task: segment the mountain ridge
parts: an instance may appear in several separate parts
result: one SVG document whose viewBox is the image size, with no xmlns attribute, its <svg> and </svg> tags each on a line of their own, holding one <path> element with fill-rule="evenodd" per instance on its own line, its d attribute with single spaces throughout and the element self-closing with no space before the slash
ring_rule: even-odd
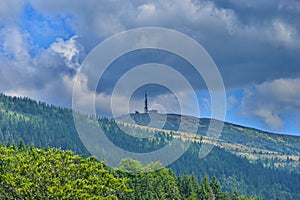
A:
<svg viewBox="0 0 300 200">
<path fill-rule="evenodd" d="M 225 121 L 213 118 L 205 117 L 198 117 L 184 114 L 170 113 L 156 113 L 162 115 L 179 116 L 184 116 L 194 118 L 201 120 L 209 121 L 212 120 L 218 121 L 225 124 L 230 125 L 231 125 L 242 128 L 253 129 L 251 130 L 262 132 L 266 134 L 270 134 L 274 135 L 285 136 L 291 137 L 300 138 L 300 135 L 296 135 L 287 133 L 274 132 L 265 130 L 258 128 L 252 127 L 248 125 L 244 125 L 233 122 Z M 127 114 L 124 114 L 117 117 L 111 119 L 117 119 L 115 120 L 121 119 L 125 116 L 132 115 L 136 115 L 137 113 L 131 113 Z M 146 114 L 144 113 L 138 113 L 139 114 Z"/>
<path fill-rule="evenodd" d="M 178 139 L 186 139 L 193 142 L 211 144 L 223 148 L 232 153 L 239 156 L 246 157 L 249 161 L 258 162 L 264 159 L 264 166 L 269 166 L 268 161 L 273 162 L 274 167 L 290 166 L 291 170 L 295 166 L 295 170 L 300 174 L 300 137 L 280 134 L 275 134 L 225 122 L 220 137 L 215 138 L 206 136 L 207 127 L 210 121 L 215 119 L 203 118 L 199 118 L 186 116 L 182 116 L 178 114 L 156 114 L 158 113 L 151 114 L 145 113 L 139 114 L 128 114 L 115 118 L 116 122 L 121 126 L 133 126 L 141 128 L 145 130 L 154 131 L 160 131 L 161 128 L 165 134 L 169 134 L 172 130 L 172 136 Z M 197 132 L 182 131 L 178 131 L 180 120 L 181 117 L 189 118 L 188 119 L 185 125 L 186 128 L 191 121 L 192 123 L 199 122 Z M 149 118 L 159 121 L 157 123 L 153 123 L 149 122 Z M 166 120 L 162 126 L 162 120 Z M 159 124 L 160 128 L 156 128 Z M 194 126 L 193 124 L 189 126 Z"/>
<path fill-rule="evenodd" d="M 217 146 L 204 158 L 199 159 L 199 143 L 193 142 L 184 154 L 176 161 L 169 166 L 176 174 L 181 175 L 185 173 L 194 174 L 199 181 L 207 174 L 211 177 L 215 176 L 220 180 L 222 187 L 225 191 L 232 191 L 237 188 L 242 194 L 246 194 L 252 196 L 259 196 L 266 199 L 284 198 L 288 200 L 299 199 L 300 175 L 297 171 L 300 163 L 292 155 L 299 152 L 298 138 L 276 135 L 262 134 L 269 137 L 262 137 L 258 142 L 254 143 L 251 140 L 261 133 L 255 130 L 245 129 L 232 125 L 225 124 L 220 140 L 225 139 L 232 142 L 224 142 L 219 144 L 230 145 L 230 149 L 221 148 Z M 72 150 L 79 154 L 90 155 L 81 141 L 74 125 L 72 110 L 55 106 L 25 98 L 10 97 L 0 94 L 0 140 L 2 144 L 17 144 L 21 139 L 28 146 L 31 142 L 37 147 L 55 147 L 67 150 Z M 124 148 L 128 151 L 142 153 L 152 151 L 167 145 L 170 140 L 177 139 L 167 135 L 162 131 L 155 131 L 154 137 L 147 139 L 131 137 L 122 131 L 116 121 L 112 119 L 98 118 L 99 126 L 107 130 L 106 135 L 110 140 L 116 144 L 121 144 L 120 148 Z M 197 126 L 197 133 L 202 134 L 203 138 L 202 142 L 206 142 L 205 132 L 208 124 L 208 120 L 200 120 L 200 123 L 191 125 L 191 130 Z M 181 121 L 172 114 L 169 118 L 168 128 L 178 129 L 176 122 Z M 272 149 L 281 152 L 282 156 L 275 159 L 261 156 L 262 155 L 267 155 Z M 254 152 L 253 145 L 261 145 L 270 148 L 265 152 Z M 142 132 L 146 135 L 151 132 L 147 129 L 143 130 L 139 125 L 131 129 L 137 133 Z M 241 145 L 236 147 L 234 146 L 235 142 L 244 142 L 247 148 Z M 249 156 L 258 156 L 258 159 L 249 159 Z M 186 119 L 189 122 L 195 122 L 194 117 L 193 120 Z M 186 122 L 187 127 L 188 129 L 190 124 Z M 283 136 L 283 142 L 279 143 Z M 250 140 L 246 140 L 250 136 Z M 278 145 L 275 141 L 278 140 Z M 252 176 L 255 174 L 259 176 Z"/>
</svg>

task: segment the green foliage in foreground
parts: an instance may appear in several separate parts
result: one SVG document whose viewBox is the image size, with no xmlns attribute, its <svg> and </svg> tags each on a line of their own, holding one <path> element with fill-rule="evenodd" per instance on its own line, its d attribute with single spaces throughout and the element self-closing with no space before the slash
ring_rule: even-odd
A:
<svg viewBox="0 0 300 200">
<path fill-rule="evenodd" d="M 21 143 L 18 147 L 12 146 L 6 147 L 0 145 L 0 199 L 125 199 L 135 199 L 139 200 L 164 199 L 179 199 L 224 200 L 230 199 L 239 200 L 245 200 L 252 199 L 237 195 L 237 193 L 229 194 L 222 191 L 219 183 L 215 178 L 210 181 L 206 175 L 200 186 L 195 177 L 187 174 L 181 177 L 176 177 L 174 173 L 169 169 L 163 168 L 160 163 L 151 163 L 144 167 L 137 161 L 126 159 L 122 161 L 117 169 L 107 169 L 103 163 L 98 161 L 94 157 L 84 158 L 76 155 L 71 151 L 65 151 L 53 148 L 42 149 L 31 147 L 24 147 Z"/>
<path fill-rule="evenodd" d="M 109 170 L 105 169 L 103 164 L 92 157 L 88 158 L 83 158 L 72 153 L 72 151 L 63 151 L 58 149 L 50 148 L 45 150 L 36 148 L 22 148 L 6 147 L 0 146 L 0 199 L 87 199 L 118 199 L 117 195 L 129 192 L 125 184 L 126 178 L 117 178 L 112 175 Z"/>
</svg>

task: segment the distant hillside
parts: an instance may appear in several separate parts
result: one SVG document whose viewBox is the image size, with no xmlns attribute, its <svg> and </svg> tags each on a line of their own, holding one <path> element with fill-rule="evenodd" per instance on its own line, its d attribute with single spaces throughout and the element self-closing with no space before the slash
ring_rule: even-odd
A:
<svg viewBox="0 0 300 200">
<path fill-rule="evenodd" d="M 235 189 L 244 194 L 263 197 L 267 199 L 276 199 L 276 197 L 288 199 L 300 199 L 300 175 L 297 171 L 299 164 L 299 137 L 274 134 L 268 133 L 253 129 L 227 123 L 226 122 L 221 137 L 217 140 L 204 136 L 210 119 L 198 119 L 194 117 L 175 115 L 158 115 L 151 123 L 148 115 L 138 114 L 134 120 L 139 121 L 140 125 L 133 125 L 129 114 L 115 120 L 103 119 L 97 119 L 100 127 L 104 129 L 108 138 L 121 148 L 135 152 L 149 152 L 168 144 L 170 140 L 194 138 L 191 146 L 181 158 L 169 166 L 178 175 L 186 173 L 194 174 L 200 182 L 203 178 L 204 174 L 208 174 L 211 179 L 215 175 L 220 181 L 223 190 L 231 192 Z M 32 143 L 38 147 L 55 147 L 72 150 L 79 154 L 89 154 L 79 138 L 74 125 L 71 110 L 54 106 L 24 98 L 8 97 L 0 93 L 0 141 L 4 144 L 17 144 L 22 139 L 26 145 Z M 217 146 L 203 159 L 199 159 L 198 154 L 200 144 L 206 142 Z M 119 127 L 123 125 L 134 134 L 155 134 L 151 139 L 133 137 L 123 132 Z M 176 131 L 180 123 L 182 116 L 186 118 L 184 126 L 186 133 Z M 198 135 L 188 133 L 189 127 L 197 130 Z M 166 130 L 160 129 L 162 124 Z M 148 127 L 144 125 L 149 125 L 157 128 Z M 163 121 L 167 117 L 167 124 Z"/>
<path fill-rule="evenodd" d="M 89 154 L 85 148 L 77 134 L 73 121 L 72 112 L 70 109 L 61 108 L 41 102 L 35 101 L 27 98 L 10 97 L 0 93 L 0 141 L 4 144 L 17 144 L 22 139 L 26 145 L 32 143 L 38 147 L 55 147 L 65 149 L 65 150 L 70 149 L 79 154 Z"/>
<path fill-rule="evenodd" d="M 209 124 L 212 119 L 203 118 L 199 119 L 191 116 L 183 116 L 175 114 L 141 113 L 143 114 L 130 114 L 121 116 L 115 119 L 120 125 L 129 124 L 135 124 L 135 126 L 145 129 L 158 130 L 162 129 L 164 130 L 172 130 L 173 136 L 178 138 L 182 137 L 189 138 L 193 141 L 200 143 L 201 142 L 212 144 L 236 155 L 245 157 L 251 161 L 263 163 L 266 166 L 276 168 L 283 168 L 300 173 L 300 136 L 295 136 L 285 135 L 266 132 L 251 128 L 225 122 L 221 136 L 217 139 L 207 137 L 206 134 Z M 188 134 L 190 130 L 194 130 L 197 135 L 193 134 Z M 178 131 L 179 126 L 184 127 L 184 131 Z M 169 131 L 164 132 L 169 133 Z"/>
</svg>

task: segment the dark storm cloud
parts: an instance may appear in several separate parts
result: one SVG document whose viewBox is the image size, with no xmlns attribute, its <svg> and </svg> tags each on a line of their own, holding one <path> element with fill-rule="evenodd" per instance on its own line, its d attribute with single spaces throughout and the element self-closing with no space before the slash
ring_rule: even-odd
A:
<svg viewBox="0 0 300 200">
<path fill-rule="evenodd" d="M 212 41 L 207 44 L 208 49 L 218 65 L 228 86 L 244 86 L 283 77 L 295 77 L 299 76 L 300 69 L 299 65 L 300 59 L 297 55 L 300 49 L 299 32 L 300 28 L 299 15 L 299 9 L 294 9 L 287 5 L 299 4 L 299 2 L 293 1 L 233 1 L 214 1 L 215 5 L 220 9 L 224 8 L 232 10 L 238 20 L 237 28 L 230 37 L 224 37 L 215 43 Z"/>
<path fill-rule="evenodd" d="M 298 5 L 296 1 L 289 0 L 289 4 L 284 1 L 242 1 L 232 0 L 230 1 L 152 1 L 92 2 L 79 1 L 75 3 L 67 1 L 58 2 L 54 4 L 46 2 L 32 1 L 36 9 L 48 13 L 67 13 L 73 15 L 74 21 L 72 22 L 75 32 L 81 39 L 82 44 L 88 52 L 100 41 L 117 32 L 131 28 L 143 26 L 158 26 L 170 28 L 183 32 L 197 40 L 205 48 L 215 61 L 222 74 L 227 87 L 238 87 L 283 77 L 293 77 L 300 72 L 298 65 L 300 60 L 296 52 L 300 50 L 299 31 L 299 10 L 295 7 L 288 6 L 292 4 Z"/>
</svg>

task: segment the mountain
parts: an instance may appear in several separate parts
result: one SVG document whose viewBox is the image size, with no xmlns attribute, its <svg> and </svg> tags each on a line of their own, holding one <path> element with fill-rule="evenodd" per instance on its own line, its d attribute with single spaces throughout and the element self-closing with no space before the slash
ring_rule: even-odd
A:
<svg viewBox="0 0 300 200">
<path fill-rule="evenodd" d="M 194 117 L 171 114 L 166 114 L 144 113 L 142 114 L 130 114 L 121 116 L 115 119 L 119 126 L 128 127 L 129 124 L 135 128 L 144 131 L 159 131 L 168 134 L 172 133 L 173 138 L 183 138 L 193 140 L 192 144 L 183 156 L 169 166 L 176 174 L 182 174 L 186 173 L 193 174 L 199 179 L 206 174 L 217 177 L 221 182 L 222 187 L 227 191 L 232 191 L 237 188 L 243 193 L 268 199 L 284 198 L 285 199 L 300 199 L 299 189 L 300 185 L 299 155 L 300 145 L 299 146 L 300 137 L 270 133 L 225 122 L 221 136 L 218 139 L 209 137 L 205 134 L 210 122 L 215 119 L 199 119 Z M 204 158 L 199 158 L 199 151 L 203 143 L 213 144 L 216 147 Z M 184 121 L 184 131 L 191 129 L 196 125 L 198 128 L 195 134 L 179 131 L 177 131 L 181 121 Z"/>
<path fill-rule="evenodd" d="M 299 146 L 300 137 L 269 133 L 250 128 L 240 126 L 225 122 L 221 136 L 217 139 L 209 137 L 206 133 L 209 123 L 214 119 L 199 119 L 194 117 L 171 114 L 165 115 L 157 114 L 153 117 L 147 114 L 128 114 L 112 120 L 102 118 L 96 119 L 100 127 L 105 130 L 105 134 L 113 143 L 126 150 L 136 152 L 149 152 L 167 145 L 172 140 L 191 140 L 192 143 L 185 153 L 175 162 L 168 166 L 178 175 L 193 174 L 200 182 L 206 173 L 210 178 L 214 176 L 218 178 L 224 191 L 233 192 L 236 188 L 240 193 L 252 196 L 257 196 L 267 199 L 283 198 L 288 199 L 300 199 Z M 72 113 L 70 109 L 61 108 L 26 98 L 11 97 L 0 94 L 0 141 L 4 144 L 16 144 L 21 140 L 28 145 L 32 143 L 38 147 L 56 147 L 67 150 L 72 150 L 79 154 L 90 155 L 80 140 L 73 122 Z M 204 143 L 215 145 L 213 149 L 205 158 L 199 158 L 199 150 Z M 146 135 L 153 134 L 151 138 L 132 137 L 139 134 Z M 82 115 L 83 120 L 89 121 L 89 116 Z M 126 135 L 127 130 L 132 135 Z M 189 130 L 197 130 L 190 133 Z"/>
<path fill-rule="evenodd" d="M 221 135 L 217 138 L 209 137 L 206 135 L 210 121 L 217 121 L 213 119 L 202 118 L 200 119 L 195 117 L 175 114 L 143 113 L 141 114 L 131 114 L 123 115 L 117 118 L 116 117 L 116 122 L 121 124 L 133 124 L 137 127 L 146 129 L 153 128 L 159 130 L 161 129 L 166 130 L 172 130 L 175 136 L 185 135 L 184 137 L 200 143 L 210 143 L 236 155 L 245 157 L 252 162 L 263 162 L 265 166 L 276 168 L 285 168 L 300 173 L 300 137 L 288 135 L 278 134 L 262 131 L 256 129 L 225 122 L 224 123 Z M 180 125 L 183 131 L 178 131 Z M 194 130 L 194 134 L 188 131 L 190 130 Z"/>
</svg>

